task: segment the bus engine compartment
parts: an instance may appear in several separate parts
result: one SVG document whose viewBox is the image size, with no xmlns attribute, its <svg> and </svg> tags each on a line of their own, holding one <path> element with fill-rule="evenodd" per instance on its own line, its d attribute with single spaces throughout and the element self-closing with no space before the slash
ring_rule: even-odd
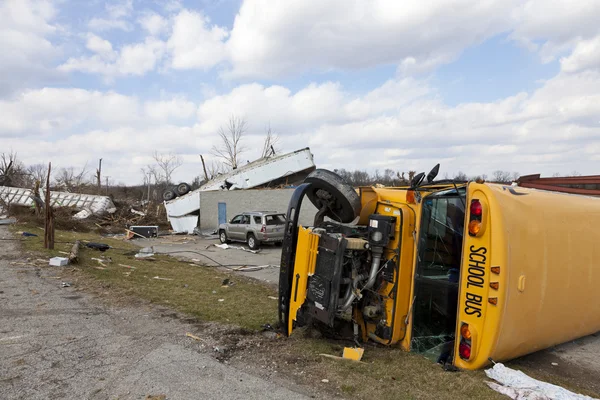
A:
<svg viewBox="0 0 600 400">
<path fill-rule="evenodd" d="M 394 236 L 397 217 L 374 214 L 369 217 L 368 227 L 361 226 L 349 227 L 331 221 L 304 234 L 318 236 L 317 254 L 313 273 L 307 279 L 306 299 L 297 316 L 297 321 L 314 320 L 338 332 L 351 332 L 357 342 L 366 330 L 363 324 L 374 325 L 375 329 L 371 336 L 382 341 L 391 341 L 391 322 L 387 316 L 392 314 L 392 310 L 388 310 L 385 300 L 394 294 L 379 292 L 385 283 L 393 283 L 397 257 L 384 254 L 384 250 Z"/>
</svg>

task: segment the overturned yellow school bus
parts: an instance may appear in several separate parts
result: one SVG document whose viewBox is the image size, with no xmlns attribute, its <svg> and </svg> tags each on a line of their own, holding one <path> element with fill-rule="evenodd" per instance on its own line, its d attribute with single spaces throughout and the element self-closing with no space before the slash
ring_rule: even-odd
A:
<svg viewBox="0 0 600 400">
<path fill-rule="evenodd" d="M 437 168 L 426 177 L 419 173 L 407 188 L 361 188 L 359 194 L 330 171 L 316 170 L 296 190 L 289 205 L 279 284 L 279 320 L 289 336 L 297 326 L 312 324 L 337 336 L 353 337 L 357 343 L 372 341 L 421 353 L 445 365 L 468 369 L 482 368 L 491 360 L 503 361 L 600 331 L 600 302 L 596 293 L 600 285 L 600 198 L 565 194 L 480 182 L 434 181 Z M 319 211 L 312 227 L 297 226 L 303 198 L 308 197 Z"/>
</svg>

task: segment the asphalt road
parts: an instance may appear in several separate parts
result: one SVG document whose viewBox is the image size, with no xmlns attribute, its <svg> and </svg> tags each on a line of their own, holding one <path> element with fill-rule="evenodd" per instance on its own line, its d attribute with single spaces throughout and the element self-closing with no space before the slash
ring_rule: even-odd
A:
<svg viewBox="0 0 600 400">
<path fill-rule="evenodd" d="M 148 395 L 166 395 L 168 399 L 301 399 L 308 398 L 300 388 L 250 375 L 215 359 L 213 349 L 185 336 L 191 326 L 179 320 L 162 316 L 159 309 L 148 307 L 110 307 L 73 287 L 61 287 L 60 268 L 36 267 L 23 261 L 14 242 L 0 240 L 0 399 L 143 399 Z M 8 231 L 0 225 L 0 238 L 9 237 Z"/>
<path fill-rule="evenodd" d="M 248 250 L 246 243 L 236 242 L 231 242 L 228 249 L 216 248 L 214 244 L 220 244 L 219 239 L 208 239 L 204 237 L 191 235 L 183 236 L 175 235 L 149 239 L 136 239 L 131 242 L 141 247 L 153 246 L 155 252 L 170 253 L 174 256 L 184 257 L 197 260 L 207 264 L 214 264 L 213 259 L 219 263 L 237 267 L 246 265 L 259 266 L 268 266 L 257 270 L 251 270 L 239 273 L 274 285 L 279 282 L 279 267 L 281 259 L 281 247 L 270 244 L 262 245 L 258 253 L 240 250 L 240 246 Z M 210 257 L 206 259 L 203 255 Z"/>
</svg>

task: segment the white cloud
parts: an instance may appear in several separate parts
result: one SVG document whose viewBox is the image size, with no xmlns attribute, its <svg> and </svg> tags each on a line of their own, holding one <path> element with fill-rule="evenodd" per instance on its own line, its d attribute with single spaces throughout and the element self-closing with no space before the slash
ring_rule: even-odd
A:
<svg viewBox="0 0 600 400">
<path fill-rule="evenodd" d="M 50 1 L 38 0 L 5 0 L 0 2 L 0 98 L 30 84 L 34 84 L 45 78 L 51 77 L 53 73 L 46 65 L 59 55 L 59 49 L 50 41 L 50 37 L 57 33 L 57 28 L 52 24 L 57 12 Z"/>
<path fill-rule="evenodd" d="M 145 12 L 138 20 L 138 22 L 150 35 L 155 36 L 159 35 L 167 30 L 169 23 L 167 19 L 160 15 L 156 13 L 152 12 Z"/>
<path fill-rule="evenodd" d="M 129 74 L 134 75 L 142 75 L 149 71 L 153 70 L 158 61 L 162 58 L 164 50 L 164 42 L 150 38 L 147 38 L 145 42 L 137 44 L 124 46 L 121 50 L 119 58 L 117 62 L 117 69 L 119 73 L 125 75 Z"/>
<path fill-rule="evenodd" d="M 98 31 L 105 31 L 115 29 L 119 29 L 125 31 L 129 31 L 133 30 L 133 26 L 127 19 L 131 14 L 133 10 L 133 0 L 119 0 L 113 3 L 106 3 L 105 7 L 106 11 L 106 17 L 97 17 L 91 18 L 88 22 L 88 26 L 91 30 Z"/>
<path fill-rule="evenodd" d="M 106 59 L 111 59 L 115 57 L 115 52 L 113 51 L 112 44 L 107 40 L 103 39 L 100 37 L 90 33 L 88 36 L 86 46 L 89 50 L 97 54 Z"/>
<path fill-rule="evenodd" d="M 236 18 L 227 46 L 233 66 L 232 76 L 268 77 L 274 74 L 279 76 L 309 69 L 321 70 L 355 68 L 364 68 L 376 65 L 404 63 L 405 67 L 417 68 L 417 64 L 430 68 L 453 59 L 465 48 L 478 43 L 509 28 L 508 24 L 511 8 L 518 2 L 514 0 L 492 0 L 481 2 L 467 0 L 412 3 L 377 0 L 368 2 L 336 0 L 326 2 L 314 0 L 294 0 L 283 2 L 273 2 L 266 0 L 245 0 Z"/>
<path fill-rule="evenodd" d="M 564 0 L 526 0 L 512 10 L 513 30 L 510 37 L 534 49 L 539 48 L 542 60 L 546 62 L 554 60 L 557 55 L 567 52 L 581 39 L 588 39 L 600 33 L 600 27 L 598 23 L 600 16 L 600 2 L 593 0 L 580 0 L 576 1 Z"/>
<path fill-rule="evenodd" d="M 173 32 L 167 43 L 172 55 L 171 66 L 176 69 L 185 69 L 198 68 L 205 69 L 210 68 L 221 62 L 225 57 L 225 47 L 223 41 L 228 35 L 227 29 L 214 25 L 210 26 L 210 19 L 201 13 L 183 10 L 174 18 L 173 25 Z"/>
<path fill-rule="evenodd" d="M 178 120 L 183 120 L 193 118 L 198 107 L 194 103 L 184 98 L 179 97 L 168 100 L 154 101 L 145 102 L 145 114 L 150 118 L 161 121 Z"/>
<path fill-rule="evenodd" d="M 324 168 L 426 170 L 438 162 L 442 162 L 442 174 L 462 170 L 470 174 L 490 173 L 497 169 L 516 171 L 523 173 L 595 172 L 600 139 L 600 70 L 578 73 L 560 73 L 532 93 L 521 93 L 493 102 L 446 105 L 427 82 L 408 78 L 391 80 L 361 96 L 350 94 L 338 83 L 311 84 L 295 92 L 283 86 L 247 84 L 208 99 L 198 105 L 180 96 L 145 102 L 133 97 L 111 92 L 88 91 L 79 89 L 46 89 L 27 92 L 17 100 L 0 102 L 0 114 L 7 116 L 0 121 L 2 142 L 32 159 L 59 158 L 65 163 L 83 163 L 96 157 L 109 157 L 118 163 L 110 174 L 116 179 L 132 183 L 137 182 L 139 169 L 155 149 L 177 152 L 190 160 L 177 179 L 190 179 L 201 171 L 196 154 L 207 154 L 217 139 L 215 132 L 233 114 L 247 118 L 249 125 L 246 142 L 251 149 L 243 158 L 254 159 L 267 123 L 280 134 L 285 150 L 291 150 L 310 145 L 319 166 Z M 32 141 L 39 144 L 30 151 Z"/>
<path fill-rule="evenodd" d="M 63 64 L 58 67 L 60 70 L 68 72 L 75 71 L 102 75 L 110 81 L 118 76 L 136 75 L 140 76 L 150 71 L 154 70 L 158 62 L 162 59 L 165 48 L 165 42 L 149 37 L 143 43 L 130 44 L 123 46 L 118 53 L 112 50 L 112 45 L 108 41 L 101 39 L 94 35 L 90 35 L 88 40 L 87 47 L 98 54 L 76 58 L 74 57 L 70 58 Z"/>
<path fill-rule="evenodd" d="M 580 41 L 575 47 L 572 53 L 567 57 L 561 58 L 560 62 L 562 71 L 573 73 L 588 69 L 600 69 L 600 34 L 593 39 Z"/>
</svg>

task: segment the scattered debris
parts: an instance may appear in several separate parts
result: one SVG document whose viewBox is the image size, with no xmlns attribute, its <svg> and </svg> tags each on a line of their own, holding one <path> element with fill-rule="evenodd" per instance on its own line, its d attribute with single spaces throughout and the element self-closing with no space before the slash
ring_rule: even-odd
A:
<svg viewBox="0 0 600 400">
<path fill-rule="evenodd" d="M 191 338 L 197 341 L 201 341 L 203 340 L 199 337 L 189 332 L 188 333 L 187 331 L 186 336 Z"/>
<path fill-rule="evenodd" d="M 550 363 L 554 366 L 558 366 L 559 364 L 555 362 Z"/>
<path fill-rule="evenodd" d="M 106 263 L 105 265 L 104 262 L 106 260 L 104 260 L 97 258 L 91 258 L 91 260 L 97 261 L 99 264 L 105 267 L 106 267 Z M 103 269 L 105 269 L 104 267 Z"/>
<path fill-rule="evenodd" d="M 111 248 L 110 247 L 108 244 L 101 243 L 90 242 L 86 244 L 86 247 L 103 252 Z"/>
<path fill-rule="evenodd" d="M 500 363 L 496 363 L 493 367 L 485 371 L 486 375 L 500 383 L 490 382 L 486 382 L 490 388 L 513 399 L 536 399 L 581 400 L 593 400 L 591 397 L 574 393 L 558 386 L 534 379 L 522 372 L 507 367 Z"/>
<path fill-rule="evenodd" d="M 321 382 L 324 383 L 329 383 L 329 380 L 327 379 L 322 379 Z"/>
<path fill-rule="evenodd" d="M 39 235 L 31 233 L 27 232 L 22 232 L 22 236 L 27 237 L 36 237 Z"/>
<path fill-rule="evenodd" d="M 345 347 L 343 351 L 343 358 L 355 361 L 359 361 L 361 360 L 364 353 L 364 349 L 363 348 L 355 347 L 353 348 L 349 347 Z"/>
<path fill-rule="evenodd" d="M 14 218 L 5 218 L 1 219 L 0 220 L 0 225 L 8 225 L 16 223 L 18 221 Z"/>
<path fill-rule="evenodd" d="M 154 277 L 153 278 L 153 279 L 160 280 L 172 281 L 174 279 L 170 278 L 165 278 L 157 276 L 156 276 Z"/>
<path fill-rule="evenodd" d="M 96 268 L 94 269 L 102 270 L 106 270 L 106 268 L 104 267 L 97 266 L 93 268 Z"/>
<path fill-rule="evenodd" d="M 75 193 L 50 191 L 49 196 L 51 207 L 73 207 L 81 211 L 72 217 L 78 219 L 83 219 L 93 215 L 101 215 L 114 213 L 116 208 L 110 197 Z M 19 188 L 0 186 L 0 199 L 2 199 L 7 203 L 29 207 L 34 207 L 36 197 L 33 190 L 24 188 Z M 46 198 L 45 191 L 40 189 L 40 198 Z"/>
<path fill-rule="evenodd" d="M 233 284 L 235 283 L 228 278 L 227 278 L 223 280 L 221 287 L 227 287 L 235 285 Z"/>
<path fill-rule="evenodd" d="M 146 395 L 145 399 L 143 400 L 165 400 L 167 399 L 166 395 L 162 394 L 158 395 Z"/>
<path fill-rule="evenodd" d="M 268 296 L 269 299 L 274 300 L 278 300 L 278 298 L 274 296 Z"/>
<path fill-rule="evenodd" d="M 69 259 L 68 258 L 60 257 L 52 257 L 54 258 L 50 258 L 49 263 L 50 266 L 64 266 L 68 265 L 69 261 Z"/>
<path fill-rule="evenodd" d="M 71 287 L 71 283 L 67 282 L 62 282 L 61 287 L 65 288 L 67 287 Z"/>
<path fill-rule="evenodd" d="M 119 266 L 131 269 L 136 269 L 136 267 L 122 264 L 118 264 Z"/>
<path fill-rule="evenodd" d="M 126 231 L 129 233 L 131 233 L 137 237 L 146 238 L 158 237 L 158 231 L 159 227 L 157 226 L 130 226 Z"/>
<path fill-rule="evenodd" d="M 226 300 L 222 298 L 217 300 L 220 302 L 224 302 Z"/>
<path fill-rule="evenodd" d="M 227 249 L 236 249 L 244 251 L 253 253 L 254 254 L 260 253 L 261 250 L 253 250 L 246 248 L 242 246 L 234 246 L 224 243 L 222 244 L 213 244 L 213 246 L 226 250 Z"/>
<path fill-rule="evenodd" d="M 77 263 L 78 261 L 78 255 L 79 251 L 80 241 L 77 240 L 74 244 L 69 254 L 68 259 L 70 263 Z"/>
</svg>

